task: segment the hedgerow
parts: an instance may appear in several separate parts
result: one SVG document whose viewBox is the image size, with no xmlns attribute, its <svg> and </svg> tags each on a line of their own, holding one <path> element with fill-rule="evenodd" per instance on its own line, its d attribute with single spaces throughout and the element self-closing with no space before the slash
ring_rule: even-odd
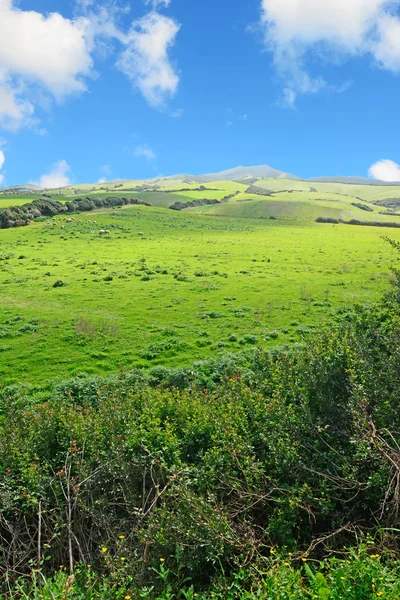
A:
<svg viewBox="0 0 400 600">
<path fill-rule="evenodd" d="M 400 521 L 400 364 L 399 287 L 396 283 L 393 294 L 377 307 L 359 307 L 343 314 L 343 320 L 320 334 L 313 333 L 302 346 L 268 353 L 254 348 L 236 358 L 231 356 L 178 370 L 155 367 L 147 375 L 138 370 L 107 378 L 80 378 L 39 388 L 15 387 L 3 389 L 0 395 L 0 572 L 18 594 L 33 598 L 33 582 L 43 595 L 44 585 L 75 588 L 83 577 L 93 586 L 93 597 L 171 598 L 215 594 L 221 598 L 306 598 L 374 598 L 381 592 L 394 599 L 381 581 L 391 581 L 390 589 L 400 589 L 391 561 L 398 558 Z M 349 547 L 369 537 L 369 545 L 349 558 Z M 303 561 L 323 561 L 307 571 Z M 343 562 L 328 562 L 336 554 Z M 101 584 L 110 588 L 100 596 Z M 39 571 L 32 582 L 32 568 Z M 346 582 L 348 593 L 339 587 Z"/>
<path fill-rule="evenodd" d="M 48 198 L 41 198 L 20 206 L 16 206 L 0 209 L 0 229 L 4 229 L 29 225 L 34 220 L 45 216 L 50 217 L 62 214 L 74 212 L 86 212 L 101 208 L 109 208 L 126 205 L 143 205 L 150 206 L 149 203 L 134 198 L 120 197 L 110 197 L 106 198 L 96 197 L 87 197 L 85 198 L 77 198 L 72 201 L 64 203 Z"/>
</svg>

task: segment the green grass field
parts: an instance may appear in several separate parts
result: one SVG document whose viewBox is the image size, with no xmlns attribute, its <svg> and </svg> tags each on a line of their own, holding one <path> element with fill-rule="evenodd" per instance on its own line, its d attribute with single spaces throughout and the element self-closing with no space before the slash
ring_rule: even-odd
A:
<svg viewBox="0 0 400 600">
<path fill-rule="evenodd" d="M 0 231 L 0 376 L 2 385 L 20 382 L 40 382 L 53 378 L 63 378 L 79 373 L 107 373 L 139 366 L 149 367 L 155 364 L 182 365 L 227 352 L 235 352 L 256 344 L 268 347 L 300 342 L 320 324 L 332 320 L 340 306 L 376 300 L 388 287 L 393 257 L 393 249 L 381 239 L 384 234 L 400 241 L 400 231 L 369 227 L 357 227 L 299 222 L 205 216 L 188 211 L 177 212 L 161 208 L 139 206 L 78 216 L 83 221 L 66 224 L 63 217 L 57 217 L 58 226 L 49 227 L 44 223 L 36 223 L 28 227 Z M 101 228 L 108 228 L 112 234 L 104 237 L 98 233 Z M 239 202 L 220 206 L 240 206 Z"/>
<path fill-rule="evenodd" d="M 221 181 L 204 185 L 184 179 L 74 186 L 45 195 L 63 203 L 85 197 L 109 198 L 102 208 L 87 200 L 66 207 L 47 201 L 21 211 L 1 209 L 31 202 L 42 194 L 0 194 L 0 464 L 1 509 L 0 592 L 11 598 L 85 599 L 258 598 L 354 598 L 399 597 L 396 495 L 399 368 L 398 250 L 385 237 L 400 243 L 400 228 L 375 226 L 381 221 L 400 223 L 400 216 L 380 214 L 388 209 L 400 212 L 400 187 L 321 184 L 284 180 L 249 180 L 247 184 Z M 391 284 L 395 293 L 378 303 Z M 335 219 L 330 223 L 316 223 L 318 217 Z M 134 197 L 150 205 L 128 204 Z M 365 225 L 343 223 L 352 219 Z"/>
</svg>

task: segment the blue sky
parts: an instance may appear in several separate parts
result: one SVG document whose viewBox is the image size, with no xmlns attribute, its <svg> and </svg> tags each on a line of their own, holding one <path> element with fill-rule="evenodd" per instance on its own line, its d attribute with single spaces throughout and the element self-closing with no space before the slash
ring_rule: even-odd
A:
<svg viewBox="0 0 400 600">
<path fill-rule="evenodd" d="M 149 178 L 160 174 L 212 172 L 240 165 L 267 164 L 305 178 L 320 175 L 367 175 L 373 165 L 372 174 L 385 180 L 400 180 L 399 108 L 400 102 L 400 0 L 297 0 L 155 0 L 128 2 L 95 0 L 0 0 L 0 178 L 3 186 L 29 182 L 49 183 L 88 182 L 117 178 Z"/>
</svg>

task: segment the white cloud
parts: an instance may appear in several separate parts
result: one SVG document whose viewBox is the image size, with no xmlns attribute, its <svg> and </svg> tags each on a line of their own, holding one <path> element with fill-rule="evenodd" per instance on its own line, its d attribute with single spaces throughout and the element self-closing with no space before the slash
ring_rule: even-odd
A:
<svg viewBox="0 0 400 600">
<path fill-rule="evenodd" d="M 133 22 L 128 37 L 127 45 L 118 62 L 119 68 L 141 92 L 150 105 L 157 108 L 162 108 L 167 100 L 175 95 L 179 84 L 179 77 L 171 63 L 168 56 L 168 50 L 173 45 L 180 26 L 176 21 L 152 11 L 151 13 Z"/>
<path fill-rule="evenodd" d="M 12 0 L 0 0 L 0 125 L 5 128 L 15 130 L 23 126 L 31 125 L 35 122 L 33 118 L 34 107 L 28 95 L 33 86 L 38 86 L 60 101 L 70 94 L 80 93 L 87 89 L 83 78 L 90 73 L 92 66 L 91 52 L 92 48 L 92 40 L 88 33 L 88 21 L 83 18 L 72 20 L 65 18 L 58 13 L 52 13 L 46 16 L 34 11 L 24 11 L 17 8 Z"/>
<path fill-rule="evenodd" d="M 0 170 L 1 170 L 5 161 L 5 156 L 3 151 L 1 149 L 0 152 Z M 4 174 L 0 173 L 0 186 L 4 181 Z"/>
<path fill-rule="evenodd" d="M 156 155 L 152 149 L 146 144 L 137 146 L 134 153 L 136 157 L 143 157 L 150 161 L 156 159 Z"/>
<path fill-rule="evenodd" d="M 12 131 L 16 131 L 22 127 L 35 125 L 36 121 L 34 117 L 34 106 L 29 100 L 19 97 L 19 92 L 15 85 L 14 89 L 0 76 L 0 127 Z"/>
<path fill-rule="evenodd" d="M 375 179 L 387 182 L 400 182 L 400 165 L 391 160 L 387 159 L 382 159 L 370 167 L 369 172 L 369 176 Z"/>
<path fill-rule="evenodd" d="M 103 184 L 107 182 L 107 179 L 103 177 L 104 178 L 100 178 L 97 183 L 99 184 Z"/>
<path fill-rule="evenodd" d="M 3 166 L 5 161 L 5 157 L 4 153 L 0 148 L 0 170 L 1 170 Z M 0 172 L 0 186 L 4 181 L 4 174 Z"/>
<path fill-rule="evenodd" d="M 400 18 L 395 18 L 391 16 L 384 16 L 380 19 L 379 26 L 379 37 L 375 49 L 375 57 L 383 68 L 396 72 L 400 72 Z"/>
<path fill-rule="evenodd" d="M 313 94 L 325 88 L 340 92 L 346 90 L 346 85 L 335 88 L 329 85 L 320 77 L 312 77 L 307 70 L 308 61 L 329 60 L 338 62 L 348 56 L 356 56 L 369 55 L 382 68 L 400 72 L 400 19 L 394 11 L 400 4 L 399 0 L 261 0 L 261 23 L 265 36 L 266 48 L 272 52 L 275 66 L 284 83 L 283 103 L 290 107 L 294 105 L 298 94 Z"/>
<path fill-rule="evenodd" d="M 156 11 L 159 8 L 157 7 L 163 6 L 168 7 L 170 4 L 171 0 L 145 0 L 145 4 L 147 5 L 151 4 Z"/>
<path fill-rule="evenodd" d="M 40 180 L 37 182 L 30 182 L 32 183 L 46 189 L 51 189 L 68 186 L 70 182 L 68 175 L 70 168 L 69 164 L 64 160 L 60 160 L 52 165 L 50 172 L 41 176 Z"/>
<path fill-rule="evenodd" d="M 173 20 L 156 13 L 158 6 L 168 6 L 171 0 L 148 0 L 153 9 L 147 16 L 133 22 L 127 33 L 118 26 L 119 15 L 127 12 L 128 8 L 121 7 L 118 0 L 104 0 L 100 3 L 89 0 L 76 0 L 75 18 L 69 19 L 56 12 L 45 15 L 33 10 L 20 10 L 16 0 L 0 0 L 0 128 L 16 131 L 23 127 L 36 127 L 39 121 L 34 112 L 39 98 L 42 105 L 49 105 L 48 98 L 61 102 L 68 96 L 84 93 L 87 89 L 87 79 L 93 74 L 94 56 L 101 57 L 117 48 L 120 55 L 118 61 L 119 68 L 124 72 L 152 106 L 161 107 L 167 99 L 176 93 L 179 79 L 168 59 L 168 50 L 173 43 L 180 26 Z"/>
</svg>

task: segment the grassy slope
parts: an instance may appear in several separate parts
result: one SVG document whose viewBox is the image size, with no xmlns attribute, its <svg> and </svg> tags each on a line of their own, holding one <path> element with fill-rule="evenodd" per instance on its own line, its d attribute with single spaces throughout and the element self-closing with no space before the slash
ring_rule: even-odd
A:
<svg viewBox="0 0 400 600">
<path fill-rule="evenodd" d="M 218 216 L 232 216 L 246 218 L 268 218 L 272 216 L 282 219 L 306 221 L 312 221 L 321 216 L 345 220 L 356 219 L 362 221 L 387 221 L 400 222 L 399 217 L 378 214 L 384 209 L 375 205 L 350 198 L 337 194 L 304 192 L 294 191 L 293 193 L 281 192 L 269 197 L 265 197 L 257 195 L 240 194 L 226 204 L 211 206 L 204 206 L 188 210 L 198 214 L 206 214 Z M 367 212 L 353 205 L 352 202 L 357 202 L 369 206 L 373 212 Z"/>
<path fill-rule="evenodd" d="M 31 202 L 35 199 L 39 198 L 41 196 L 36 194 L 28 195 L 6 195 L 0 194 L 0 209 L 5 208 L 12 206 L 20 206 Z"/>
<path fill-rule="evenodd" d="M 276 216 L 287 219 L 314 220 L 319 216 L 343 219 L 371 220 L 371 214 L 351 205 L 361 199 L 371 207 L 375 213 L 374 220 L 388 221 L 386 216 L 377 214 L 385 208 L 374 206 L 371 202 L 387 198 L 400 197 L 400 186 L 374 186 L 326 183 L 317 183 L 279 179 L 266 179 L 258 180 L 255 185 L 274 192 L 273 196 L 265 197 L 246 194 L 247 184 L 228 181 L 206 183 L 206 190 L 197 190 L 200 184 L 181 179 L 171 180 L 157 179 L 150 181 L 129 181 L 121 183 L 89 184 L 81 184 L 64 188 L 54 193 L 54 198 L 66 201 L 81 195 L 109 196 L 132 195 L 153 205 L 167 207 L 176 202 L 189 202 L 194 199 L 213 199 L 220 200 L 228 194 L 239 193 L 226 205 L 219 207 L 206 207 L 195 211 L 199 213 L 243 217 L 261 217 Z M 13 196 L 0 195 L 0 207 L 24 204 L 38 197 L 37 195 Z M 142 185 L 157 186 L 160 191 L 135 191 Z M 233 203 L 245 202 L 252 203 L 245 206 L 229 206 Z"/>
<path fill-rule="evenodd" d="M 350 196 L 354 198 L 360 198 L 367 201 L 373 201 L 387 198 L 400 197 L 400 186 L 384 186 L 362 185 L 335 183 L 312 182 L 270 179 L 257 180 L 256 186 L 275 191 L 280 190 L 302 190 L 309 191 L 313 188 L 319 192 L 328 193 L 342 194 Z"/>
<path fill-rule="evenodd" d="M 148 207 L 130 207 L 98 214 L 96 227 L 82 215 L 83 223 L 51 228 L 39 223 L 26 228 L 1 231 L 0 264 L 0 382 L 37 381 L 81 372 L 104 373 L 139 365 L 167 364 L 178 365 L 242 348 L 239 342 L 246 334 L 255 335 L 262 346 L 278 345 L 301 340 L 313 326 L 332 318 L 332 311 L 345 304 L 377 298 L 388 285 L 392 250 L 380 237 L 386 233 L 400 241 L 400 231 L 366 228 L 211 217 Z M 150 272 L 148 280 L 142 280 L 145 271 L 139 271 L 143 257 Z M 100 227 L 112 230 L 110 237 L 98 236 Z M 175 280 L 173 273 L 182 273 L 189 281 Z M 52 288 L 57 279 L 67 283 L 66 287 Z M 138 237 L 139 230 L 146 233 L 145 239 Z"/>
</svg>

